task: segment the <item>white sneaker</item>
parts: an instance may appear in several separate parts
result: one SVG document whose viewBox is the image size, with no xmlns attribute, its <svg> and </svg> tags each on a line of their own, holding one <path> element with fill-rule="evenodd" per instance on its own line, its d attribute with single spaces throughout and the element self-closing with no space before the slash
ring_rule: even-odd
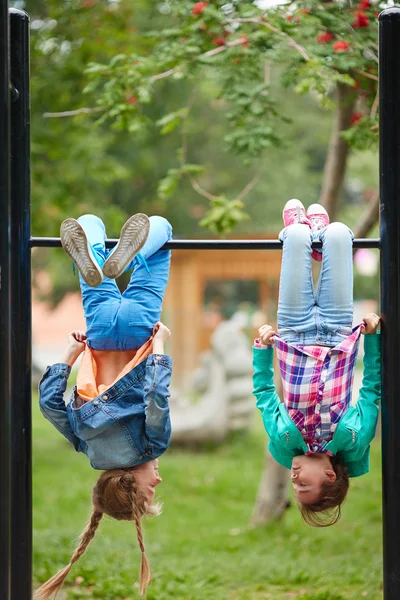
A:
<svg viewBox="0 0 400 600">
<path fill-rule="evenodd" d="M 101 269 L 94 256 L 84 230 L 77 220 L 72 218 L 68 218 L 62 222 L 60 230 L 61 244 L 76 266 L 85 281 L 89 286 L 94 287 L 98 286 L 103 280 L 103 274 Z"/>
<path fill-rule="evenodd" d="M 106 277 L 114 279 L 123 273 L 125 269 L 132 260 L 139 252 L 145 243 L 149 234 L 150 224 L 148 216 L 142 213 L 138 213 L 129 218 L 122 228 L 118 243 L 103 265 L 103 273 Z"/>
</svg>

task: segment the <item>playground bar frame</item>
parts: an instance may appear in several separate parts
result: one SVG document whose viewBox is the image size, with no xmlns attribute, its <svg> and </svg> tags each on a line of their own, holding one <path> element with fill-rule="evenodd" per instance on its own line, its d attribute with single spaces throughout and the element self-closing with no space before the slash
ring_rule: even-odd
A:
<svg viewBox="0 0 400 600">
<path fill-rule="evenodd" d="M 30 219 L 30 154 L 29 17 L 24 11 L 10 8 L 10 75 L 13 88 L 18 92 L 11 95 L 11 267 L 10 275 L 11 295 L 11 323 L 12 345 L 11 386 L 11 496 L 11 599 L 29 599 L 31 594 L 32 548 L 32 513 L 31 410 L 32 403 L 31 364 L 31 252 L 29 246 L 31 224 Z"/>
<path fill-rule="evenodd" d="M 399 433 L 400 417 L 400 355 L 399 350 L 400 328 L 400 76 L 400 9 L 397 7 L 384 10 L 379 16 L 379 44 L 380 148 L 380 226 L 381 248 L 381 308 L 383 324 L 383 391 L 382 414 L 382 458 L 383 480 L 383 558 L 384 600 L 398 600 L 400 596 L 400 513 L 399 509 L 400 489 L 400 437 Z"/>
<path fill-rule="evenodd" d="M 29 80 L 29 17 L 21 10 L 8 10 L 8 0 L 1 0 L 0 5 L 0 292 L 0 578 L 0 600 L 31 600 L 31 513 L 32 509 L 31 488 L 31 278 L 30 254 L 33 247 L 61 247 L 59 238 L 30 238 Z M 380 239 L 354 239 L 354 248 L 381 248 L 382 329 L 383 333 L 383 392 L 382 415 L 383 482 L 384 600 L 400 599 L 400 512 L 397 507 L 400 496 L 400 437 L 398 430 L 400 419 L 400 375 L 399 360 L 400 314 L 400 77 L 400 8 L 390 8 L 381 13 L 379 20 L 380 68 L 380 182 L 381 204 Z M 172 249 L 280 250 L 279 240 L 171 240 L 165 247 Z M 107 240 L 107 247 L 113 247 L 117 240 Z M 9 38 L 9 20 L 12 33 Z"/>
<path fill-rule="evenodd" d="M 0 4 L 0 350 L 0 527 L 0 598 L 8 600 L 10 592 L 11 542 L 10 495 L 11 473 L 11 448 L 10 403 L 11 398 L 10 381 L 11 358 L 10 339 L 10 308 L 11 304 L 10 291 L 10 193 L 11 186 L 10 173 L 10 106 L 11 102 L 9 86 L 9 38 L 8 15 L 8 0 L 2 0 Z"/>
<path fill-rule="evenodd" d="M 281 250 L 282 246 L 281 242 L 276 239 L 244 240 L 238 239 L 221 240 L 207 239 L 175 239 L 166 243 L 162 248 L 173 250 Z M 30 242 L 32 247 L 61 247 L 61 243 L 60 238 L 31 238 Z M 355 239 L 353 242 L 353 248 L 380 248 L 380 240 L 375 238 L 366 238 L 364 239 Z M 106 248 L 112 248 L 117 244 L 118 240 L 109 238 L 106 242 Z M 322 242 L 313 242 L 312 248 L 322 248 Z"/>
</svg>

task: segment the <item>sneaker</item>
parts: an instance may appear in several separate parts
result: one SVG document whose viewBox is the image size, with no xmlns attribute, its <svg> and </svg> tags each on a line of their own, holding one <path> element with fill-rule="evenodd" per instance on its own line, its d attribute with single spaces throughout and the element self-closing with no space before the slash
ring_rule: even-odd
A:
<svg viewBox="0 0 400 600">
<path fill-rule="evenodd" d="M 305 224 L 311 226 L 308 218 L 307 217 L 305 209 L 303 205 L 298 199 L 292 199 L 287 201 L 284 207 L 282 215 L 285 227 L 295 224 Z"/>
<path fill-rule="evenodd" d="M 90 287 L 97 287 L 103 280 L 103 276 L 102 271 L 94 256 L 84 230 L 77 220 L 69 218 L 62 222 L 60 230 L 61 243 L 64 249 L 78 269 L 84 280 Z"/>
<path fill-rule="evenodd" d="M 326 210 L 322 205 L 318 204 L 313 204 L 308 207 L 307 212 L 307 216 L 310 222 L 313 233 L 325 228 L 330 223 L 329 216 Z M 322 261 L 322 250 L 318 249 L 312 249 L 311 257 L 318 261 Z"/>
<path fill-rule="evenodd" d="M 106 277 L 114 279 L 121 275 L 132 260 L 139 252 L 145 243 L 149 233 L 150 225 L 149 216 L 139 213 L 129 218 L 122 228 L 118 243 L 103 265 L 103 273 Z"/>
</svg>

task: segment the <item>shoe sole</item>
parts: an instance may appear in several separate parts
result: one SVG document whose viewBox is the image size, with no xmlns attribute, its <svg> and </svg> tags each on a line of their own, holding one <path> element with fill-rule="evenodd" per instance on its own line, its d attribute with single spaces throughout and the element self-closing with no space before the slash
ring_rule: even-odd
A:
<svg viewBox="0 0 400 600">
<path fill-rule="evenodd" d="M 120 238 L 115 249 L 103 265 L 103 273 L 107 278 L 114 279 L 121 275 L 132 260 L 139 252 L 145 243 L 148 237 L 150 226 L 149 216 L 139 213 L 130 217 L 121 229 Z"/>
<path fill-rule="evenodd" d="M 103 275 L 100 267 L 95 259 L 90 247 L 86 234 L 79 222 L 74 219 L 68 218 L 62 224 L 60 230 L 61 243 L 65 251 L 70 257 L 76 266 L 86 283 L 91 287 L 96 287 L 103 281 Z"/>
</svg>

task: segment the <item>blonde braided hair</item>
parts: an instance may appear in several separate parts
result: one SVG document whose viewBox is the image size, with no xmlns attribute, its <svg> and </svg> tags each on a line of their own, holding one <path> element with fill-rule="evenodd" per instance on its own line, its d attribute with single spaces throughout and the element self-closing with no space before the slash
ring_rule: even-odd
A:
<svg viewBox="0 0 400 600">
<path fill-rule="evenodd" d="M 138 487 L 133 472 L 123 469 L 114 469 L 103 472 L 94 486 L 92 495 L 93 511 L 87 526 L 80 536 L 80 542 L 67 566 L 62 569 L 41 586 L 34 594 L 34 600 L 47 600 L 53 593 L 57 594 L 73 565 L 82 555 L 93 538 L 103 515 L 106 514 L 118 520 L 135 521 L 138 542 L 142 556 L 141 563 L 139 583 L 141 595 L 145 596 L 146 587 L 150 584 L 152 578 L 150 566 L 146 555 L 141 524 L 142 517 L 149 513 L 156 516 L 160 513 L 160 506 L 156 504 L 152 505 Z"/>
</svg>

